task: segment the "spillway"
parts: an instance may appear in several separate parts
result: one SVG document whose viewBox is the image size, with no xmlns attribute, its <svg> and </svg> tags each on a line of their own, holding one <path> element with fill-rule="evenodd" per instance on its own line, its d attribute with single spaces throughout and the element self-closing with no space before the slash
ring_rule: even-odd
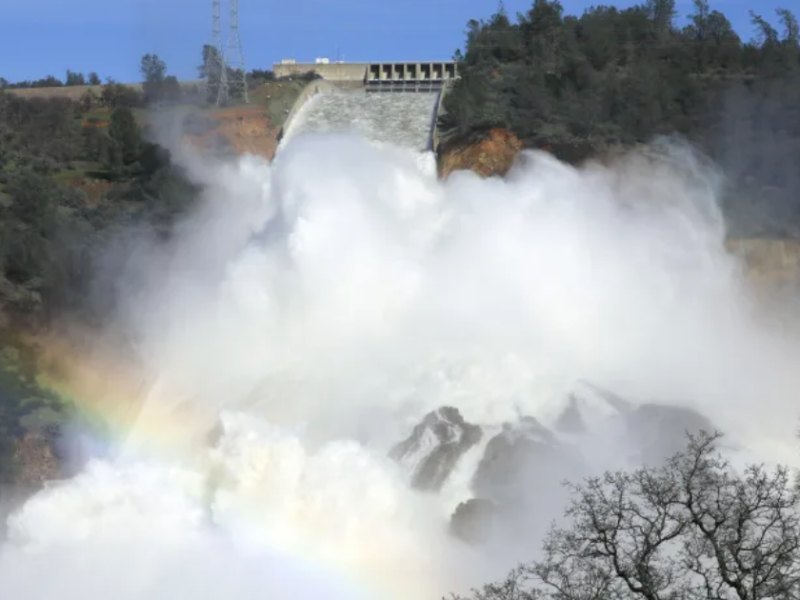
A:
<svg viewBox="0 0 800 600">
<path fill-rule="evenodd" d="M 422 152 L 428 147 L 438 94 L 432 93 L 368 93 L 363 90 L 351 91 L 341 91 L 319 94 L 309 100 L 295 116 L 285 134 L 283 144 L 300 133 L 357 133 L 374 142 L 391 144 Z"/>
</svg>

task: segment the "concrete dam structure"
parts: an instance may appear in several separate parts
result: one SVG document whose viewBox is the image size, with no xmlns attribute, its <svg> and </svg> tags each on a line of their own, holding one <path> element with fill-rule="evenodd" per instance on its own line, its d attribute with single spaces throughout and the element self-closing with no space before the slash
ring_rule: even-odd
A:
<svg viewBox="0 0 800 600">
<path fill-rule="evenodd" d="M 277 77 L 286 77 L 297 76 L 313 72 L 327 81 L 361 83 L 367 91 L 416 92 L 439 91 L 448 81 L 458 78 L 457 64 L 451 61 L 441 62 L 381 62 L 359 63 L 330 62 L 298 63 L 287 59 L 278 64 L 273 65 L 273 71 Z"/>
<path fill-rule="evenodd" d="M 293 77 L 313 72 L 322 78 L 309 83 L 292 108 L 281 133 L 281 146 L 294 136 L 305 133 L 356 133 L 378 144 L 389 144 L 422 153 L 435 149 L 437 145 L 436 122 L 443 95 L 458 76 L 456 62 L 411 62 L 331 63 L 322 58 L 313 63 L 298 63 L 287 59 L 273 67 L 277 77 Z M 387 91 L 391 94 L 374 93 Z"/>
<path fill-rule="evenodd" d="M 361 89 L 355 90 L 326 89 L 308 98 L 285 127 L 282 145 L 297 135 L 305 133 L 356 133 L 374 142 L 398 146 L 419 152 L 424 152 L 430 149 L 439 93 L 416 93 L 374 94 Z"/>
</svg>

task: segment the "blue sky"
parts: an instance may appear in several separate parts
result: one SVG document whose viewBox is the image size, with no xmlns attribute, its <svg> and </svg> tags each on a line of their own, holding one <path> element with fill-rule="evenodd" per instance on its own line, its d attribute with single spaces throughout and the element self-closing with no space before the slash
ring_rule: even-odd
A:
<svg viewBox="0 0 800 600">
<path fill-rule="evenodd" d="M 183 79 L 194 78 L 202 46 L 210 37 L 210 0 L 0 0 L 0 76 L 11 81 L 40 78 L 50 74 L 63 78 L 66 68 L 82 72 L 96 71 L 102 76 L 128 82 L 139 80 L 138 63 L 143 53 L 154 52 L 167 62 L 169 72 Z M 247 68 L 268 68 L 283 57 L 312 62 L 317 56 L 335 58 L 339 51 L 347 61 L 392 60 L 448 60 L 455 49 L 463 44 L 465 24 L 471 18 L 486 18 L 497 8 L 497 0 L 290 0 L 240 0 L 240 30 Z M 712 6 L 727 14 L 742 37 L 751 37 L 748 10 L 751 6 L 774 23 L 774 9 L 778 6 L 792 7 L 796 0 L 711 0 Z M 568 13 L 579 13 L 593 2 L 586 0 L 562 0 Z M 527 9 L 533 0 L 505 0 L 510 14 Z M 683 16 L 691 12 L 691 3 L 678 0 L 678 10 Z M 630 5 L 629 1 L 609 4 Z"/>
</svg>

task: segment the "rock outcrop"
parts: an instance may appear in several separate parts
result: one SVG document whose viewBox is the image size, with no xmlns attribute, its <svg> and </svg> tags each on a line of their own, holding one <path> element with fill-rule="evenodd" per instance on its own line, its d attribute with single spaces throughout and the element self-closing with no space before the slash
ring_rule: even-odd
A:
<svg viewBox="0 0 800 600">
<path fill-rule="evenodd" d="M 574 448 L 560 441 L 555 434 L 532 417 L 522 417 L 517 423 L 504 423 L 502 430 L 489 441 L 474 476 L 472 487 L 477 497 L 502 503 L 528 500 L 537 495 L 537 490 L 558 486 L 564 475 L 582 471 L 580 456 Z"/>
<path fill-rule="evenodd" d="M 455 140 L 443 143 L 438 152 L 437 159 L 437 165 L 440 178 L 445 179 L 455 170 L 470 170 L 483 177 L 503 176 L 510 170 L 523 146 L 522 142 L 512 133 L 504 129 L 493 129 L 481 140 L 464 143 Z"/>
<path fill-rule="evenodd" d="M 278 137 L 280 129 L 272 124 L 265 108 L 256 106 L 223 109 L 202 116 L 202 127 L 198 126 L 191 129 L 185 134 L 183 142 L 204 150 L 225 151 L 239 155 L 247 153 L 263 156 L 269 160 L 273 159 L 278 143 Z"/>
<path fill-rule="evenodd" d="M 725 243 L 726 249 L 740 260 L 743 267 L 743 272 L 748 281 L 758 290 L 764 292 L 780 291 L 785 290 L 795 293 L 800 289 L 800 241 L 785 239 L 767 239 L 751 238 L 749 239 L 728 239 Z"/>
<path fill-rule="evenodd" d="M 521 416 L 517 421 L 504 423 L 488 442 L 471 481 L 472 498 L 459 504 L 451 516 L 450 527 L 452 534 L 470 543 L 483 543 L 491 531 L 510 527 L 539 535 L 551 520 L 558 515 L 567 499 L 567 491 L 561 484 L 565 477 L 575 482 L 591 474 L 598 464 L 588 453 L 603 444 L 614 446 L 604 451 L 610 456 L 629 460 L 628 466 L 657 462 L 681 450 L 686 442 L 686 434 L 715 429 L 709 419 L 690 408 L 654 403 L 634 404 L 612 393 L 582 382 L 565 396 L 563 411 L 557 414 L 551 429 L 532 416 Z M 426 415 L 409 436 L 390 451 L 390 456 L 410 469 L 413 488 L 424 491 L 439 491 L 466 452 L 478 444 L 488 428 L 468 423 L 455 407 L 443 407 Z M 620 468 L 623 463 L 603 467 Z"/>
<path fill-rule="evenodd" d="M 455 537 L 472 544 L 479 544 L 485 542 L 496 527 L 498 520 L 502 518 L 500 507 L 494 502 L 485 499 L 473 498 L 459 504 L 451 516 L 450 525 L 450 531 Z"/>
<path fill-rule="evenodd" d="M 625 425 L 629 440 L 633 447 L 637 449 L 639 462 L 646 463 L 656 463 L 680 451 L 686 446 L 686 434 L 696 434 L 702 431 L 712 432 L 715 428 L 709 419 L 690 408 L 657 404 L 642 404 L 625 416 Z"/>
<path fill-rule="evenodd" d="M 456 466 L 461 457 L 471 448 L 479 442 L 482 436 L 482 431 L 480 427 L 466 422 L 458 410 L 452 407 L 443 407 L 427 414 L 421 423 L 416 426 L 408 438 L 390 450 L 390 457 L 408 467 L 412 473 L 411 485 L 416 489 L 426 491 L 438 491 Z"/>
</svg>

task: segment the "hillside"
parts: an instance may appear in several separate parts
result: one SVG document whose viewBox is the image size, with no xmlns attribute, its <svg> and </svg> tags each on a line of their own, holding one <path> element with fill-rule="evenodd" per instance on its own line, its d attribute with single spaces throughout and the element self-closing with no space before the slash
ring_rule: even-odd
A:
<svg viewBox="0 0 800 600">
<path fill-rule="evenodd" d="M 98 303 L 93 292 L 92 264 L 103 257 L 107 242 L 120 230 L 135 223 L 151 229 L 167 242 L 174 223 L 195 203 L 198 190 L 186 180 L 167 149 L 156 144 L 157 127 L 169 122 L 182 132 L 184 141 L 206 152 L 259 154 L 271 160 L 283 122 L 306 81 L 276 81 L 266 72 L 253 72 L 248 104 L 236 98 L 229 106 L 217 107 L 206 101 L 195 82 L 165 83 L 164 68 L 155 78 L 159 85 L 107 83 L 101 86 L 68 86 L 6 87 L 0 93 L 0 481 L 26 487 L 58 475 L 57 437 L 60 424 L 70 411 L 69 405 L 42 383 L 44 349 L 52 345 L 46 340 L 66 320 L 76 330 L 91 330 L 113 305 L 113 297 Z"/>
<path fill-rule="evenodd" d="M 731 232 L 737 236 L 800 237 L 800 130 L 800 30 L 795 14 L 779 8 L 773 25 L 769 19 L 752 12 L 753 41 L 741 40 L 724 14 L 704 0 L 695 0 L 685 25 L 677 22 L 675 0 L 653 0 L 624 9 L 599 4 L 580 15 L 568 15 L 558 1 L 537 0 L 514 21 L 502 8 L 486 20 L 469 21 L 464 52 L 457 52 L 460 77 L 444 100 L 439 126 L 443 138 L 441 164 L 462 160 L 449 154 L 463 155 L 466 149 L 488 138 L 490 131 L 504 131 L 520 141 L 520 147 L 546 148 L 572 164 L 611 151 L 651 141 L 656 136 L 681 136 L 712 157 L 725 171 L 730 184 L 725 200 Z M 500 160 L 484 174 L 502 174 L 509 166 L 508 160 Z"/>
<path fill-rule="evenodd" d="M 101 83 L 97 85 L 70 85 L 39 87 L 9 88 L 7 92 L 23 98 L 65 98 L 73 100 L 78 100 L 83 96 L 88 93 L 99 95 L 102 93 L 104 87 Z M 183 89 L 199 88 L 202 84 L 201 80 L 179 82 Z M 120 85 L 140 93 L 142 92 L 143 87 L 143 83 L 125 83 Z"/>
</svg>

